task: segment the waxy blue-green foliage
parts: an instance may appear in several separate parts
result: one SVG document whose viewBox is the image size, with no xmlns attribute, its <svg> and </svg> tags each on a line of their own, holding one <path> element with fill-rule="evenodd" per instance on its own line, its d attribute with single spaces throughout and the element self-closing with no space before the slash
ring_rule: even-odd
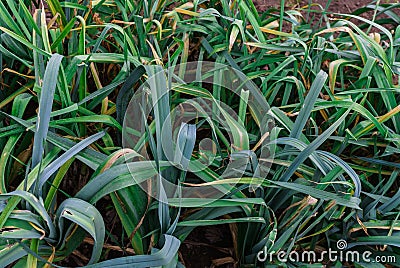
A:
<svg viewBox="0 0 400 268">
<path fill-rule="evenodd" d="M 250 0 L 232 1 L 218 0 L 189 2 L 114 0 L 86 1 L 49 1 L 21 0 L 5 0 L 0 3 L 0 105 L 2 120 L 0 127 L 0 196 L 1 204 L 0 227 L 0 265 L 39 267 L 59 264 L 83 243 L 85 236 L 92 242 L 92 250 L 85 263 L 94 267 L 174 267 L 182 265 L 177 253 L 180 245 L 196 226 L 232 224 L 236 260 L 242 265 L 270 267 L 273 263 L 256 264 L 256 254 L 265 248 L 271 251 L 312 250 L 331 247 L 344 238 L 353 249 L 376 251 L 380 245 L 387 254 L 400 258 L 400 192 L 398 188 L 400 112 L 398 78 L 399 70 L 400 18 L 396 12 L 400 4 L 373 4 L 359 9 L 351 15 L 331 14 L 321 10 L 319 19 L 312 24 L 305 19 L 313 16 L 313 9 L 269 10 L 260 15 Z M 220 86 L 207 86 L 197 83 L 170 87 L 164 76 L 156 75 L 151 94 L 153 111 L 143 126 L 144 133 L 130 149 L 122 148 L 121 138 L 125 113 L 133 93 L 158 71 L 194 60 L 206 60 L 228 65 L 242 73 L 259 88 L 255 92 L 241 91 L 240 98 Z M 170 110 L 191 98 L 204 98 L 225 104 L 239 114 L 229 122 L 233 137 L 232 142 L 220 126 L 203 120 L 180 125 L 176 134 L 168 122 Z M 150 178 L 162 177 L 174 183 L 196 183 L 200 187 L 212 185 L 232 190 L 218 200 L 167 196 L 162 184 L 158 183 L 159 199 L 150 198 L 138 184 Z M 211 133 L 216 155 L 207 167 L 195 162 L 198 173 L 187 172 L 187 160 L 205 156 L 198 146 L 204 132 Z M 221 177 L 224 165 L 236 156 L 251 159 L 242 178 Z M 255 93 L 260 105 L 268 103 L 268 116 L 276 122 L 265 136 L 259 132 L 263 117 L 247 105 Z M 106 241 L 125 250 L 127 246 L 136 254 L 110 260 L 104 246 L 105 238 L 113 236 Z M 103 217 L 109 209 L 115 210 L 124 229 L 119 233 L 110 230 Z M 260 158 L 260 146 L 267 137 L 269 146 L 275 150 L 274 160 Z M 270 169 L 266 178 L 257 178 L 257 168 L 267 164 Z M 71 169 L 90 175 L 83 186 Z M 162 145 L 163 138 L 182 145 L 183 151 L 176 151 L 172 145 Z M 369 20 L 358 16 L 371 9 L 375 15 Z M 216 105 L 218 114 L 230 115 L 221 105 Z M 290 268 L 305 264 L 289 263 Z M 77 187 L 69 190 L 65 182 Z M 143 159 L 146 151 L 152 159 Z M 369 267 L 361 262 L 357 267 Z M 255 184 L 261 187 L 248 189 Z"/>
</svg>

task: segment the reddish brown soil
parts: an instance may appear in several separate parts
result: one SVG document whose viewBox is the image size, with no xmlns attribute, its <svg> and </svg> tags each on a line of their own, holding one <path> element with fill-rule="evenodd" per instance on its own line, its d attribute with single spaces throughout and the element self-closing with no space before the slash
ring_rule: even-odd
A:
<svg viewBox="0 0 400 268">
<path fill-rule="evenodd" d="M 377 1 L 367 0 L 354 0 L 356 1 L 340 0 L 284 0 L 285 4 L 285 10 L 294 9 L 301 11 L 303 15 L 304 20 L 314 26 L 317 24 L 317 29 L 325 24 L 320 24 L 321 12 L 326 12 L 329 18 L 340 18 L 338 14 L 350 14 L 363 7 L 375 4 Z M 258 11 L 263 11 L 270 10 L 277 14 L 279 14 L 281 0 L 253 0 Z M 370 8 L 370 10 L 357 15 L 367 19 L 373 20 L 374 10 Z M 400 3 L 400 0 L 381 0 L 380 4 Z M 398 15 L 400 15 L 400 8 L 390 9 Z M 284 31 L 290 31 L 290 24 L 284 25 Z M 349 19 L 356 24 L 364 23 L 356 19 Z M 381 14 L 376 17 L 376 19 L 385 18 L 387 15 Z M 383 25 L 389 29 L 393 29 L 393 25 Z M 373 33 L 376 29 L 372 28 Z"/>
<path fill-rule="evenodd" d="M 361 7 L 365 6 L 371 3 L 371 0 L 357 0 L 353 1 L 353 0 L 348 1 L 344 0 L 332 0 L 327 10 L 327 11 L 339 13 L 350 13 Z M 320 4 L 324 9 L 329 1 L 327 0 L 314 0 L 310 1 L 306 0 L 285 0 L 285 7 L 290 8 L 303 7 L 309 4 L 309 2 Z M 254 2 L 256 6 L 259 11 L 264 11 L 270 8 L 275 8 L 279 9 L 281 0 L 255 0 Z M 386 1 L 384 0 L 380 3 L 399 3 L 400 1 Z"/>
</svg>

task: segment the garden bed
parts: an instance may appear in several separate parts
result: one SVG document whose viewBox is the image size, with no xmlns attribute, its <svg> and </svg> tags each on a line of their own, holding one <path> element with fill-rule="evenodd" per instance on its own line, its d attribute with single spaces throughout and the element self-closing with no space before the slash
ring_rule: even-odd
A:
<svg viewBox="0 0 400 268">
<path fill-rule="evenodd" d="M 3 1 L 0 6 L 1 83 L 0 106 L 3 118 L 0 127 L 0 208 L 0 267 L 44 267 L 49 265 L 110 267 L 119 264 L 123 267 L 270 267 L 284 264 L 275 253 L 279 251 L 323 253 L 335 249 L 371 253 L 374 257 L 383 255 L 400 259 L 399 218 L 400 105 L 398 78 L 399 73 L 400 7 L 393 2 L 347 1 L 316 1 L 308 8 L 309 1 L 223 1 L 213 0 L 195 5 L 191 2 L 94 1 L 90 4 L 49 0 L 43 8 L 36 0 Z M 289 260 L 291 266 L 300 267 L 311 264 L 341 267 L 368 267 L 364 260 L 325 260 Z M 203 67 L 206 73 L 206 80 L 180 84 L 180 80 L 198 79 Z M 258 254 L 267 250 L 272 259 L 260 260 Z M 379 267 L 398 267 L 398 262 L 391 260 Z M 186 64 L 198 60 L 209 61 L 205 63 Z M 214 188 L 225 193 L 217 196 Z"/>
</svg>

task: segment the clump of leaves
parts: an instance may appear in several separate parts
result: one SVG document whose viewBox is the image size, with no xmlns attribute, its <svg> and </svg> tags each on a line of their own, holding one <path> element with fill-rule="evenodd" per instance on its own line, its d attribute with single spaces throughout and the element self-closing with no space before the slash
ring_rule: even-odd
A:
<svg viewBox="0 0 400 268">
<path fill-rule="evenodd" d="M 270 10 L 259 16 L 252 1 L 169 2 L 165 1 L 121 1 L 63 2 L 48 0 L 46 7 L 29 0 L 0 2 L 0 59 L 1 77 L 0 106 L 3 119 L 0 127 L 0 198 L 2 202 L 0 220 L 0 262 L 3 267 L 12 264 L 33 267 L 57 264 L 73 253 L 89 234 L 93 247 L 86 264 L 96 267 L 123 266 L 148 267 L 181 265 L 177 254 L 180 245 L 195 227 L 206 225 L 230 224 L 234 239 L 235 257 L 239 264 L 253 266 L 280 264 L 275 258 L 262 264 L 255 258 L 259 251 L 319 250 L 334 246 L 337 240 L 345 239 L 352 248 L 380 253 L 377 246 L 400 260 L 399 217 L 400 193 L 398 189 L 400 111 L 398 81 L 398 42 L 400 34 L 396 4 L 372 4 L 349 15 L 333 14 L 334 20 L 328 20 L 324 11 L 316 28 L 301 15 L 312 10 Z M 161 103 L 150 103 L 155 110 L 142 112 L 151 116 L 143 119 L 141 140 L 125 149 L 120 138 L 129 101 L 134 92 L 150 78 L 166 69 L 184 65 L 193 60 L 208 60 L 230 66 L 258 86 L 257 98 L 268 107 L 267 115 L 275 121 L 266 140 L 256 113 L 247 105 L 245 91 L 238 97 L 218 85 L 210 87 L 197 83 L 172 87 L 164 76 L 157 76 L 157 90 L 149 93 L 148 103 L 163 96 Z M 188 100 L 199 97 L 225 104 L 238 114 L 229 121 L 242 143 L 231 142 L 219 127 L 199 121 L 180 125 L 175 133 L 171 127 L 160 128 L 174 108 Z M 138 183 L 161 176 L 177 183 L 197 183 L 197 187 L 224 187 L 231 190 L 216 201 L 165 194 L 162 183 L 157 183 L 158 199 L 149 197 Z M 202 133 L 214 131 L 215 156 L 209 165 L 196 172 L 185 172 L 186 159 L 197 160 L 202 152 L 196 149 Z M 117 214 L 122 229 L 118 234 L 105 223 L 103 207 L 96 206 L 101 200 L 108 203 Z M 248 159 L 243 177 L 223 176 L 224 164 L 235 159 Z M 124 252 L 131 247 L 136 255 L 109 259 L 104 242 L 107 236 Z M 78 186 L 78 179 L 70 175 L 76 165 L 90 177 L 79 190 L 62 187 L 67 180 Z M 173 143 L 185 145 L 174 160 L 167 158 L 168 154 L 176 155 L 176 148 L 164 149 L 162 141 L 166 134 Z M 260 141 L 276 152 L 273 160 L 260 157 Z M 369 10 L 375 13 L 371 21 L 360 16 Z M 218 105 L 217 113 L 228 114 L 228 109 Z M 258 175 L 267 162 L 268 176 Z M 306 264 L 291 262 L 292 267 Z M 178 75 L 186 76 L 184 67 Z M 345 265 L 339 261 L 331 265 Z"/>
</svg>

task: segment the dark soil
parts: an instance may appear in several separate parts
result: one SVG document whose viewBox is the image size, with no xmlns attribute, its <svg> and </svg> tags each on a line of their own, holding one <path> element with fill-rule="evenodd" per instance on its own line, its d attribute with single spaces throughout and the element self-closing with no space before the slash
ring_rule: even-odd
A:
<svg viewBox="0 0 400 268">
<path fill-rule="evenodd" d="M 220 267 L 231 268 L 236 267 L 236 261 L 234 256 L 234 252 L 231 233 L 228 225 L 221 225 L 217 226 L 209 226 L 196 228 L 183 243 L 180 248 L 180 261 L 188 268 L 193 268 Z"/>
</svg>

